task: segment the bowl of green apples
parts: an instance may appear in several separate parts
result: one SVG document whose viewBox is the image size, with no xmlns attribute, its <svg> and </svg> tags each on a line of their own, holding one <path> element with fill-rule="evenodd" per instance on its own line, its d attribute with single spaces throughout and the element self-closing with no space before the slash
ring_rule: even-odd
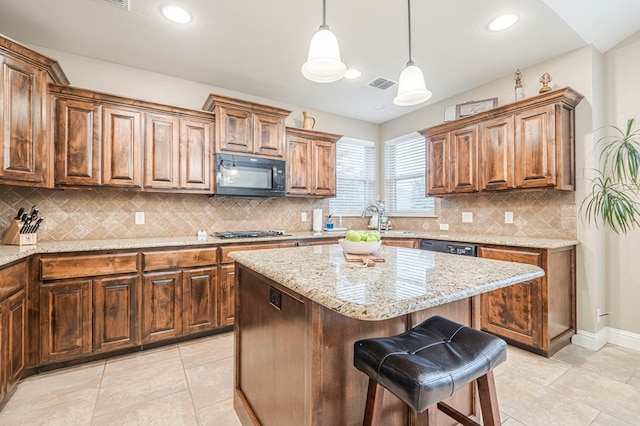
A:
<svg viewBox="0 0 640 426">
<path fill-rule="evenodd" d="M 376 231 L 372 231 L 368 232 L 362 231 L 348 230 L 345 235 L 345 239 L 339 240 L 339 243 L 345 253 L 352 254 L 369 254 L 376 253 L 379 248 L 380 248 L 381 244 L 380 234 Z"/>
</svg>

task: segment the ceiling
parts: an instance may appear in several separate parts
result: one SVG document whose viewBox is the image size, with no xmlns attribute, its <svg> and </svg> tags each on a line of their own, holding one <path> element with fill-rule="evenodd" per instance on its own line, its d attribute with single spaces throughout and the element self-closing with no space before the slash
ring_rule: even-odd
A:
<svg viewBox="0 0 640 426">
<path fill-rule="evenodd" d="M 343 62 L 364 72 L 360 79 L 324 84 L 307 81 L 299 71 L 306 58 L 309 41 L 322 22 L 322 0 L 130 0 L 129 11 L 102 0 L 0 0 L 0 33 L 23 43 L 54 49 L 178 77 L 321 111 L 377 123 L 381 123 L 425 106 L 397 107 L 392 102 L 397 86 L 383 91 L 366 85 L 379 76 L 396 81 L 408 59 L 407 34 L 407 3 L 403 0 L 327 0 L 327 23 L 339 40 Z M 430 104 L 572 50 L 591 44 L 603 52 L 640 29 L 640 0 L 415 0 L 411 3 L 413 60 L 423 71 L 427 85 L 433 93 Z M 172 24 L 159 14 L 160 8 L 169 3 L 181 5 L 195 16 L 189 25 Z M 487 31 L 489 21 L 504 12 L 517 12 L 520 16 L 519 24 L 511 29 L 496 33 Z"/>
</svg>

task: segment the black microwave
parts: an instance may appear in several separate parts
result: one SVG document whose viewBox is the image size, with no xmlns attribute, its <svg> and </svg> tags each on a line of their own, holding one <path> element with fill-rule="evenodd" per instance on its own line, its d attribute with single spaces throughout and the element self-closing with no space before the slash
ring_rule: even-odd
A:
<svg viewBox="0 0 640 426">
<path fill-rule="evenodd" d="M 216 156 L 216 181 L 215 196 L 254 197 L 283 197 L 286 191 L 285 166 L 285 161 L 275 159 L 220 153 Z"/>
</svg>

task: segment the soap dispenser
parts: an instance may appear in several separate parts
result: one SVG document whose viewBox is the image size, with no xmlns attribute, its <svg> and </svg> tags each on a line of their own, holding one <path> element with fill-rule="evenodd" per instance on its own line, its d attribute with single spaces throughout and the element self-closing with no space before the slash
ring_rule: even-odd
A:
<svg viewBox="0 0 640 426">
<path fill-rule="evenodd" d="M 334 225 L 333 224 L 332 214 L 330 214 L 327 216 L 325 228 L 329 230 L 332 229 L 333 229 Z"/>
</svg>

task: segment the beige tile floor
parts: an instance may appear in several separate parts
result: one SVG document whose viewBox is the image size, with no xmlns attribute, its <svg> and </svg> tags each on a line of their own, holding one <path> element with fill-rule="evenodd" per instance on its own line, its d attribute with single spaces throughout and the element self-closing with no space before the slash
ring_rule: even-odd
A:
<svg viewBox="0 0 640 426">
<path fill-rule="evenodd" d="M 223 426 L 240 425 L 232 405 L 232 370 L 233 334 L 214 336 L 28 377 L 20 382 L 16 392 L 0 414 L 0 426 L 22 425 L 212 425 Z M 509 346 L 507 362 L 499 366 L 495 373 L 504 426 L 537 425 L 640 425 L 640 353 L 609 344 L 597 352 L 570 345 L 549 360 Z"/>
</svg>

